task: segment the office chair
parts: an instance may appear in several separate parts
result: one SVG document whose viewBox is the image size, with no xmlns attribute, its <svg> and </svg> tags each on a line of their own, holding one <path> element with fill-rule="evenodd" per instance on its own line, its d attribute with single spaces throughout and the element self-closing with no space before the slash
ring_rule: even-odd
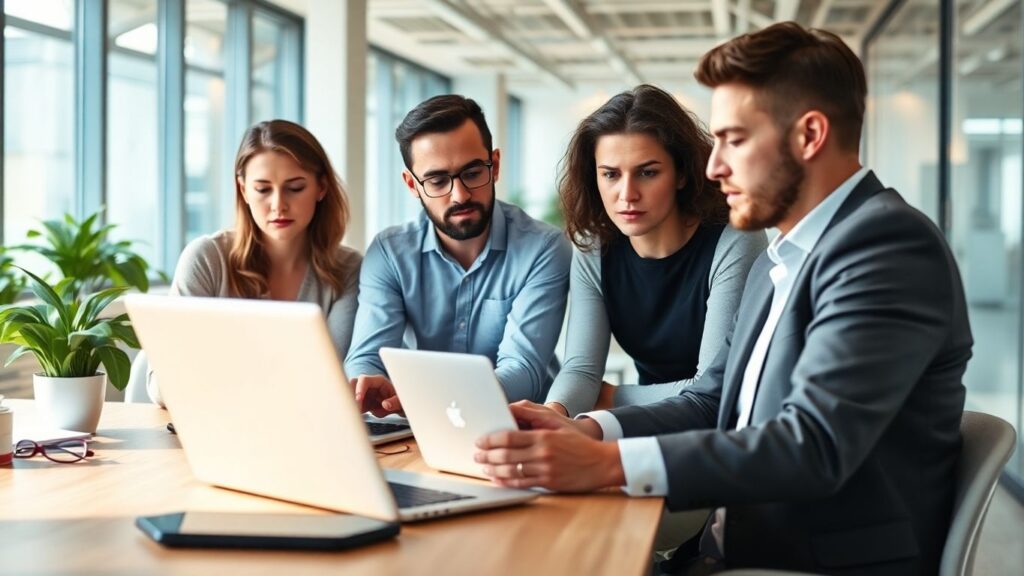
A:
<svg viewBox="0 0 1024 576">
<path fill-rule="evenodd" d="M 956 484 L 952 518 L 940 563 L 939 576 L 970 576 L 972 572 L 980 531 L 1000 474 L 1016 445 L 1016 432 L 1011 425 L 998 417 L 978 412 L 964 411 L 961 424 L 962 448 L 955 470 Z M 748 569 L 722 571 L 721 576 L 798 576 L 805 573 L 770 570 Z"/>
<path fill-rule="evenodd" d="M 147 389 L 146 383 L 148 370 L 148 359 L 144 351 L 140 350 L 131 364 L 131 368 L 128 382 L 126 386 L 124 398 L 124 403 L 147 403 L 151 402 Z"/>
<path fill-rule="evenodd" d="M 956 468 L 956 486 L 952 519 L 940 565 L 940 576 L 969 576 L 972 572 L 980 531 L 1000 474 L 1015 447 L 1016 433 L 1011 425 L 998 417 L 978 412 L 965 411 L 961 422 L 962 448 Z"/>
</svg>

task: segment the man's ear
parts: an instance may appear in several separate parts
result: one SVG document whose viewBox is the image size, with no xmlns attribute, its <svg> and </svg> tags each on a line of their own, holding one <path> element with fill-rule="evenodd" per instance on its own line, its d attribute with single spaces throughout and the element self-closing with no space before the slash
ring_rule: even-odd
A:
<svg viewBox="0 0 1024 576">
<path fill-rule="evenodd" d="M 492 165 L 491 169 L 492 175 L 492 181 L 496 183 L 499 179 L 500 169 L 500 159 L 501 153 L 500 149 L 494 149 L 491 153 L 491 161 Z"/>
<path fill-rule="evenodd" d="M 795 144 L 798 150 L 799 157 L 806 161 L 810 161 L 819 155 L 824 148 L 831 135 L 831 127 L 828 117 L 818 110 L 810 110 L 797 119 L 793 126 Z"/>
<path fill-rule="evenodd" d="M 415 198 L 419 199 L 419 192 L 417 189 L 417 184 L 415 179 L 409 170 L 403 170 L 402 175 L 403 180 L 409 191 L 411 195 Z"/>
</svg>

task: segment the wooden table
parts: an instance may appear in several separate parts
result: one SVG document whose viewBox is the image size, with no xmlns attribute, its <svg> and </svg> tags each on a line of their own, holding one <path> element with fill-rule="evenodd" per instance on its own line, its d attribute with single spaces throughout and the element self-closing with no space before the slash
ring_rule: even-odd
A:
<svg viewBox="0 0 1024 576">
<path fill-rule="evenodd" d="M 0 574 L 286 574 L 292 576 L 303 574 L 465 574 L 498 575 L 595 574 L 640 575 L 647 571 L 653 540 L 662 509 L 662 499 L 630 499 L 614 491 L 582 496 L 545 496 L 523 506 L 404 525 L 398 538 L 351 551 L 332 553 L 166 549 L 148 539 L 134 525 L 134 517 L 188 510 L 325 513 L 319 510 L 206 486 L 193 479 L 177 438 L 166 431 L 167 412 L 152 405 L 107 403 L 92 447 L 97 453 L 85 463 L 57 465 L 42 458 L 16 459 L 13 467 L 0 467 Z M 380 457 L 382 466 L 428 472 L 413 442 L 407 453 Z M 34 410 L 32 400 L 7 400 L 19 421 L 31 421 Z M 402 446 L 402 440 L 383 449 Z"/>
</svg>

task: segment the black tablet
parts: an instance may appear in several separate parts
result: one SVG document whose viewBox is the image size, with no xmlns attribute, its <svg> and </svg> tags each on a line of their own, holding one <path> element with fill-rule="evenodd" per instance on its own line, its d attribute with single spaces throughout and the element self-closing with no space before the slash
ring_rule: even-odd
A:
<svg viewBox="0 0 1024 576">
<path fill-rule="evenodd" d="M 163 545 L 173 547 L 258 548 L 273 549 L 340 550 L 351 548 L 393 537 L 399 533 L 399 524 L 346 514 L 315 515 L 291 514 L 259 514 L 208 512 L 183 512 L 156 516 L 137 517 L 136 525 L 152 539 Z"/>
</svg>

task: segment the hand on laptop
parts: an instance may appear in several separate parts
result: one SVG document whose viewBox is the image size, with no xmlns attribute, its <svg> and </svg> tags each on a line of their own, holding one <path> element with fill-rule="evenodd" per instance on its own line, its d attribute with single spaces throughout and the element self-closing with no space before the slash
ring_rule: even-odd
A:
<svg viewBox="0 0 1024 576">
<path fill-rule="evenodd" d="M 584 492 L 606 487 L 622 485 L 625 481 L 617 443 L 600 441 L 600 427 L 590 419 L 575 421 L 558 415 L 546 407 L 524 401 L 512 404 L 510 408 L 518 422 L 528 423 L 532 430 L 504 431 L 486 436 L 477 441 L 476 462 L 483 464 L 483 470 L 496 484 L 517 488 L 541 487 L 562 492 Z"/>
<path fill-rule="evenodd" d="M 558 410 L 549 405 L 542 405 L 525 400 L 509 404 L 510 410 L 521 430 L 534 430 L 538 429 L 557 430 L 565 428 L 572 429 L 596 439 L 601 439 L 600 427 L 595 424 L 596 432 L 589 425 L 593 422 L 588 419 L 579 421 L 569 418 Z"/>
<path fill-rule="evenodd" d="M 376 417 L 383 417 L 393 413 L 398 413 L 404 416 L 401 405 L 393 385 L 388 378 L 382 375 L 363 375 L 351 380 L 350 383 L 355 391 L 355 398 L 361 412 L 369 412 Z"/>
</svg>

